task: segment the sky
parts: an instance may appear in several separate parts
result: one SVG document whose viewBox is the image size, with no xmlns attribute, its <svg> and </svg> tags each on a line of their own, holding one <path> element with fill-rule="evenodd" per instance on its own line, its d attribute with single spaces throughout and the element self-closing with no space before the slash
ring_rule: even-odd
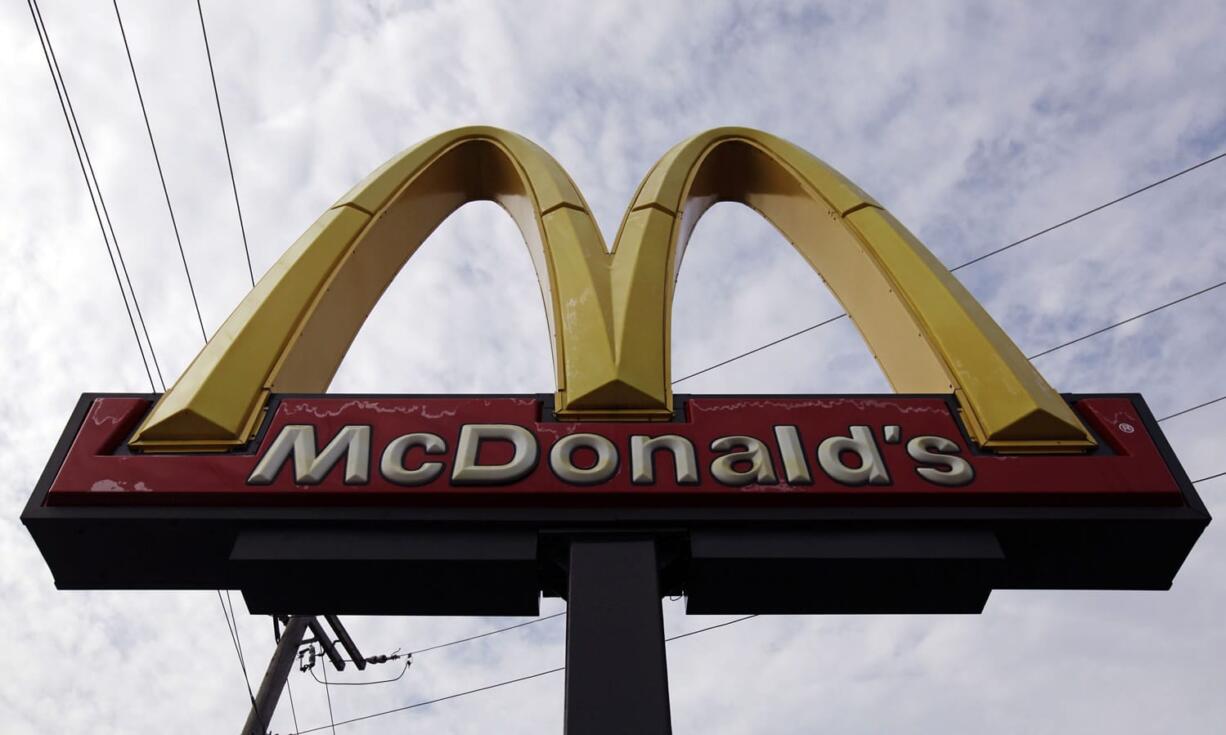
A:
<svg viewBox="0 0 1226 735">
<path fill-rule="evenodd" d="M 812 151 L 875 196 L 951 267 L 1226 150 L 1226 57 L 1221 42 L 1226 6 L 1204 0 L 1119 3 L 799 2 L 229 2 L 205 0 L 204 10 L 256 278 L 341 194 L 398 151 L 442 130 L 477 122 L 516 130 L 549 150 L 576 179 L 609 241 L 641 176 L 676 141 L 719 124 L 762 128 Z M 215 591 L 60 592 L 18 517 L 80 393 L 149 389 L 30 16 L 23 2 L 0 6 L 0 203 L 0 438 L 0 622 L 8 671 L 0 680 L 0 733 L 237 732 L 247 712 L 247 691 Z M 668 644 L 674 732 L 789 733 L 799 732 L 1216 733 L 1225 719 L 1226 526 L 1211 523 L 1168 592 L 996 591 L 981 616 L 763 616 Z M 392 285 L 361 331 L 330 388 L 338 393 L 552 392 L 547 330 L 532 265 L 513 223 L 492 204 L 471 204 L 446 220 Z M 1226 279 L 1226 159 L 958 272 L 959 278 L 1028 355 Z M 164 376 L 172 382 L 203 344 L 111 3 L 43 0 L 42 8 Z M 195 3 L 125 1 L 120 5 L 206 331 L 212 334 L 250 287 Z M 723 204 L 702 219 L 688 248 L 674 307 L 673 374 L 684 375 L 839 313 L 838 303 L 780 235 L 745 208 Z M 1141 392 L 1159 417 L 1225 394 L 1226 289 L 1219 289 L 1035 361 L 1060 391 Z M 337 722 L 553 668 L 563 663 L 564 617 L 420 655 L 397 683 L 330 689 Z M 857 393 L 890 390 L 852 324 L 842 320 L 683 383 L 684 392 Z M 344 735 L 396 731 L 533 733 L 561 731 L 563 676 L 557 674 L 337 728 Z M 352 617 L 345 620 L 365 654 L 418 649 L 522 621 L 517 619 Z M 1226 471 L 1226 401 L 1163 423 L 1163 429 L 1191 478 Z M 329 725 L 325 688 L 296 670 L 272 724 L 278 733 Z M 234 594 L 244 652 L 254 687 L 273 645 L 270 619 L 250 615 Z M 684 600 L 665 600 L 665 629 L 671 636 L 728 619 L 684 615 Z M 1197 486 L 1212 513 L 1226 511 L 1226 478 Z M 392 664 L 329 678 L 355 682 L 396 675 Z M 542 615 L 565 610 L 560 600 L 543 600 Z"/>
</svg>

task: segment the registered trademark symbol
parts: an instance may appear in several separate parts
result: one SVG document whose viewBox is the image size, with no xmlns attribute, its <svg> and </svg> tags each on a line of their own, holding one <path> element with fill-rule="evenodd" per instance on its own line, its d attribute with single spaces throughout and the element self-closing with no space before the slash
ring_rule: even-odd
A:
<svg viewBox="0 0 1226 735">
<path fill-rule="evenodd" d="M 1129 434 L 1134 433 L 1135 429 L 1131 424 L 1127 423 L 1119 423 L 1118 428 L 1124 433 Z"/>
</svg>

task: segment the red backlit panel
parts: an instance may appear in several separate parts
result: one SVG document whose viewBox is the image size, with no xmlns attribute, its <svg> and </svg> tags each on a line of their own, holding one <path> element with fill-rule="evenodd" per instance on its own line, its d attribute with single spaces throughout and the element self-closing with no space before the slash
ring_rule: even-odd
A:
<svg viewBox="0 0 1226 735">
<path fill-rule="evenodd" d="M 126 452 L 124 441 L 152 405 L 146 399 L 109 397 L 95 399 L 47 496 L 48 505 L 270 506 L 459 504 L 560 506 L 601 504 L 898 505 L 1173 505 L 1182 502 L 1178 486 L 1132 402 L 1125 397 L 1085 398 L 1072 405 L 1103 442 L 1095 454 L 994 456 L 976 451 L 963 434 L 947 399 L 901 395 L 882 397 L 691 397 L 685 403 L 684 420 L 670 423 L 544 422 L 540 399 L 525 397 L 287 397 L 276 403 L 268 426 L 253 451 L 215 454 L 137 454 Z"/>
</svg>

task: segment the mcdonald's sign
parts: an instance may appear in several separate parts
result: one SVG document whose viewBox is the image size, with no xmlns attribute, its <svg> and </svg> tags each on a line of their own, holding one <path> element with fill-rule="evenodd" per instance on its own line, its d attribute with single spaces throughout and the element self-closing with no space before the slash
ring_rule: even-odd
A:
<svg viewBox="0 0 1226 735">
<path fill-rule="evenodd" d="M 690 612 L 976 612 L 994 587 L 1166 588 L 1210 518 L 1139 395 L 1059 395 L 950 272 L 879 203 L 822 161 L 784 140 L 755 130 L 722 127 L 688 139 L 664 154 L 635 192 L 612 249 L 607 248 L 582 195 L 556 161 L 529 140 L 506 131 L 475 126 L 436 135 L 392 159 L 332 205 L 263 277 L 165 394 L 83 395 L 23 516 L 62 588 L 241 588 L 255 613 L 324 608 L 333 613 L 535 614 L 540 593 L 568 595 L 567 548 L 579 536 L 650 538 L 657 552 L 661 591 L 685 593 Z M 474 200 L 495 200 L 513 217 L 529 249 L 544 297 L 557 386 L 553 394 L 500 396 L 327 395 L 328 384 L 365 317 L 426 237 L 455 209 Z M 707 208 L 720 201 L 738 201 L 761 213 L 796 247 L 844 305 L 898 394 L 871 396 L 675 396 L 670 381 L 670 317 L 675 280 L 690 233 Z M 329 592 L 308 583 L 306 564 L 331 571 Z"/>
</svg>

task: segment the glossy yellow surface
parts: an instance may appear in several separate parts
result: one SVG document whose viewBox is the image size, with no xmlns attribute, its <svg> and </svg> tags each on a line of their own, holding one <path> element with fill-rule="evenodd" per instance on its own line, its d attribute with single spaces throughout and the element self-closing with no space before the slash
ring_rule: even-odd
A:
<svg viewBox="0 0 1226 735">
<path fill-rule="evenodd" d="M 739 201 L 762 213 L 793 243 L 846 307 L 897 391 L 956 394 L 974 440 L 1001 451 L 1072 451 L 1094 445 L 1076 417 L 973 298 L 920 242 L 864 192 L 818 159 L 783 140 L 755 130 L 725 127 L 696 136 L 671 149 L 643 180 L 610 253 L 580 193 L 558 163 L 528 139 L 496 128 L 472 127 L 437 135 L 394 158 L 341 198 L 283 256 L 240 305 L 141 425 L 132 444 L 148 451 L 215 451 L 245 443 L 255 428 L 269 392 L 324 392 L 366 316 L 394 277 L 430 233 L 458 207 L 473 200 L 495 200 L 514 218 L 529 248 L 543 293 L 555 360 L 558 414 L 572 419 L 666 420 L 671 414 L 669 335 L 675 279 L 689 235 L 705 210 L 718 201 Z"/>
</svg>

